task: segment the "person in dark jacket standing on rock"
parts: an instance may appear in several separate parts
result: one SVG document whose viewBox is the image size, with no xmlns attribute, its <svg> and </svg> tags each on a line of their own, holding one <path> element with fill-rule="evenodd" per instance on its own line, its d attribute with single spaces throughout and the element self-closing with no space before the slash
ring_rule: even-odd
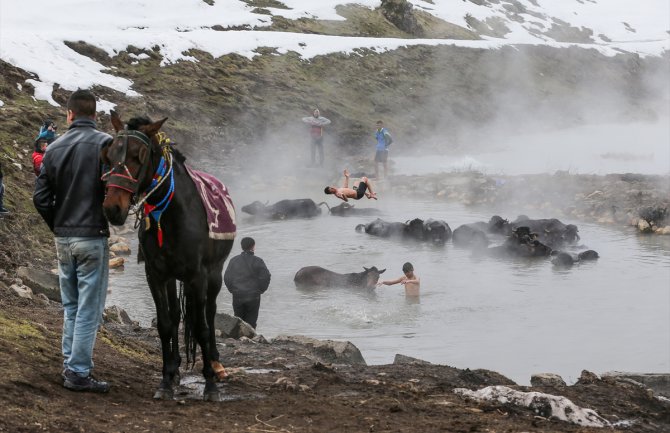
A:
<svg viewBox="0 0 670 433">
<path fill-rule="evenodd" d="M 102 172 L 100 153 L 103 147 L 113 140 L 111 136 L 96 129 L 96 98 L 89 90 L 77 90 L 70 97 L 67 103 L 68 131 L 48 146 L 43 158 L 41 171 L 37 179 L 33 199 L 35 207 L 54 234 L 59 266 L 59 279 L 64 315 L 62 343 L 62 352 L 64 359 L 62 376 L 64 387 L 74 391 L 107 392 L 110 385 L 91 376 L 93 365 L 92 356 L 97 332 L 100 324 L 107 294 L 109 251 L 108 243 L 109 229 L 102 207 L 105 191 L 101 178 Z"/>
<path fill-rule="evenodd" d="M 255 240 L 249 237 L 245 237 L 241 241 L 242 253 L 232 259 L 229 263 L 224 275 L 224 282 L 229 291 L 233 296 L 233 307 L 235 315 L 251 325 L 254 329 L 256 328 L 261 296 L 267 289 L 270 283 L 271 275 L 267 267 L 262 259 L 254 255 L 255 247 Z"/>
</svg>

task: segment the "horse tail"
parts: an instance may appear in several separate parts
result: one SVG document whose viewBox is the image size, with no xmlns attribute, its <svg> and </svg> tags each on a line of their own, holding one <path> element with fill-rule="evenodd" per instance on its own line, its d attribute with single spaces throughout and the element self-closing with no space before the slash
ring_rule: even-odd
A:
<svg viewBox="0 0 670 433">
<path fill-rule="evenodd" d="M 184 283 L 180 280 L 179 300 L 181 305 L 182 317 L 184 325 L 184 343 L 187 360 L 187 366 L 193 367 L 196 359 L 197 340 L 194 334 L 194 322 L 196 317 L 195 304 L 191 296 L 185 296 L 184 291 Z"/>
<path fill-rule="evenodd" d="M 325 202 L 321 202 L 316 205 L 318 206 L 325 205 L 330 212 L 330 208 L 329 205 Z"/>
</svg>

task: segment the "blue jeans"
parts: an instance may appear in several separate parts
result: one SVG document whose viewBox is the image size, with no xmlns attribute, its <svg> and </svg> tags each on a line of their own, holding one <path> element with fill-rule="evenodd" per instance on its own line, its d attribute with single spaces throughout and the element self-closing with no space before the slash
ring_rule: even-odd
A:
<svg viewBox="0 0 670 433">
<path fill-rule="evenodd" d="M 93 367 L 92 355 L 97 331 L 100 325 L 105 303 L 108 285 L 109 253 L 108 241 L 106 237 L 55 237 L 59 266 L 59 279 L 64 315 L 62 346 L 65 367 L 85 378 Z"/>
</svg>

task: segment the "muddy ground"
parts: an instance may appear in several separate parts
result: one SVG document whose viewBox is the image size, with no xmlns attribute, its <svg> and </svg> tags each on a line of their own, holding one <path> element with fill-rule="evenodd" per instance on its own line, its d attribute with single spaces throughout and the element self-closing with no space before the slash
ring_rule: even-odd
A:
<svg viewBox="0 0 670 433">
<path fill-rule="evenodd" d="M 95 352 L 95 374 L 112 384 L 108 395 L 81 394 L 66 390 L 61 384 L 60 330 L 62 325 L 60 305 L 46 300 L 19 298 L 0 282 L 0 363 L 3 373 L 0 378 L 0 432 L 288 432 L 419 432 L 443 431 L 456 432 L 596 432 L 604 429 L 580 426 L 552 418 L 546 409 L 535 410 L 501 403 L 480 403 L 455 395 L 454 388 L 479 389 L 489 385 L 509 385 L 518 390 L 529 390 L 494 372 L 483 370 L 460 370 L 452 367 L 416 363 L 375 366 L 330 364 L 299 344 L 258 342 L 250 340 L 220 340 L 220 352 L 231 376 L 219 385 L 224 397 L 221 403 L 203 402 L 199 366 L 193 372 L 182 367 L 182 384 L 174 401 L 153 401 L 152 396 L 159 379 L 161 362 L 155 330 L 128 325 L 106 324 L 99 336 Z M 627 421 L 606 431 L 670 432 L 670 403 L 641 386 L 608 378 L 600 378 L 585 373 L 576 385 L 564 387 L 537 387 L 533 390 L 567 397 L 579 406 L 593 409 L 611 423 Z"/>
</svg>

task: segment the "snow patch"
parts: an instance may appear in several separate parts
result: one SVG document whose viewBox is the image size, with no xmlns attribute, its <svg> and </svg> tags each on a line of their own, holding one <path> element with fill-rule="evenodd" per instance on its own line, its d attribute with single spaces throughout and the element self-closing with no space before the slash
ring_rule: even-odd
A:
<svg viewBox="0 0 670 433">
<path fill-rule="evenodd" d="M 490 386 L 477 391 L 461 388 L 454 389 L 454 393 L 480 401 L 492 401 L 504 404 L 511 404 L 532 409 L 539 415 L 547 418 L 552 417 L 582 426 L 593 427 L 610 427 L 611 423 L 599 415 L 593 410 L 580 407 L 565 397 L 537 392 L 524 392 L 515 390 L 505 386 Z"/>
<path fill-rule="evenodd" d="M 1 99 L 0 102 L 0 107 L 4 106 L 4 103 Z"/>
<path fill-rule="evenodd" d="M 111 102 L 104 100 L 100 99 L 96 101 L 96 111 L 101 112 L 101 111 L 106 113 L 109 114 L 111 110 L 112 110 L 118 105 Z"/>
</svg>

